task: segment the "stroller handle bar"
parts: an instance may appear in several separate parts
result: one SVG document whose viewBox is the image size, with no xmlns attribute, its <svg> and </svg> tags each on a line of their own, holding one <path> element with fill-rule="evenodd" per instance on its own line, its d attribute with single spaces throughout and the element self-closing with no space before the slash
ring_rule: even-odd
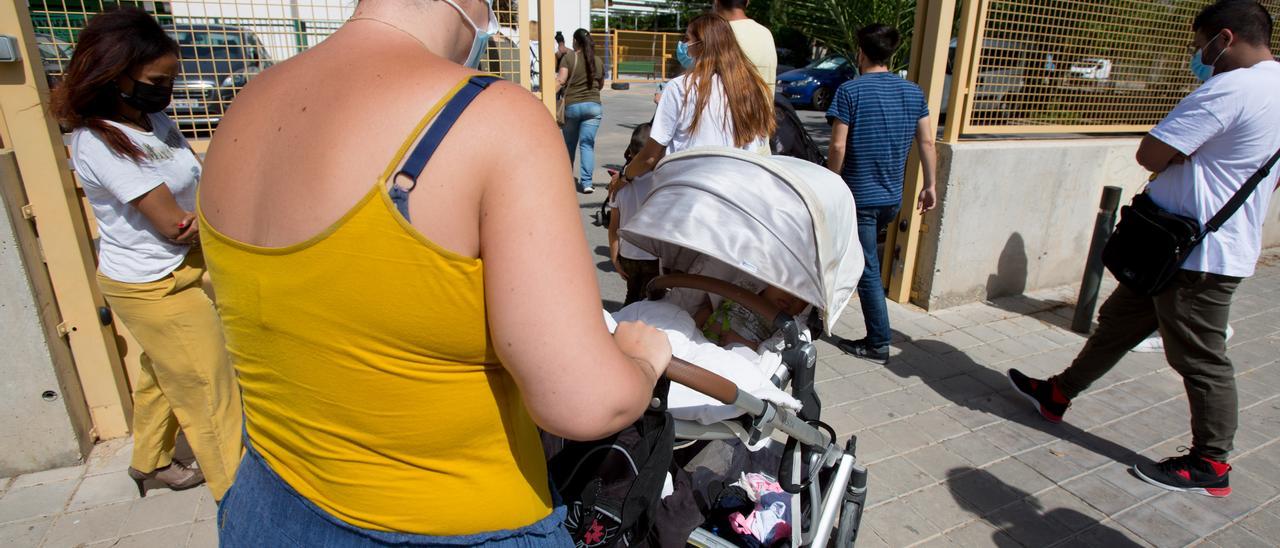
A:
<svg viewBox="0 0 1280 548">
<path fill-rule="evenodd" d="M 679 273 L 658 276 L 648 283 L 647 292 L 650 299 L 661 298 L 667 290 L 679 287 L 693 289 L 720 295 L 741 305 L 764 318 L 772 319 L 775 329 L 792 318 L 762 296 L 727 282 L 707 276 Z"/>
<path fill-rule="evenodd" d="M 739 397 L 739 390 L 735 384 L 722 376 L 676 357 L 672 357 L 664 375 L 670 380 L 706 395 L 726 405 L 734 405 Z"/>
</svg>

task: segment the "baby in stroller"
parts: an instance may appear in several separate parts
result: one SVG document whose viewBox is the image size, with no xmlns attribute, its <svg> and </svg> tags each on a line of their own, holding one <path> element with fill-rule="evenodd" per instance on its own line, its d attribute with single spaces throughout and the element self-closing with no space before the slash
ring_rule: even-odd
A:
<svg viewBox="0 0 1280 548">
<path fill-rule="evenodd" d="M 765 318 L 730 299 L 723 299 L 717 307 L 709 295 L 693 317 L 707 339 L 726 348 L 736 344 L 745 346 L 754 351 L 759 351 L 762 342 L 777 336 L 779 331 L 771 326 L 771 319 Z M 775 305 L 781 311 L 792 316 L 800 316 L 809 305 L 802 300 L 774 286 L 766 286 L 759 295 Z"/>
</svg>

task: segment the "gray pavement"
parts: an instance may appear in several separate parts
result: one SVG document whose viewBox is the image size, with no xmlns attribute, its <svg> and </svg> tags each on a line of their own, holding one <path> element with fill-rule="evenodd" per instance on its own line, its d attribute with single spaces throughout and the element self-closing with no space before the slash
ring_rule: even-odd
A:
<svg viewBox="0 0 1280 548">
<path fill-rule="evenodd" d="M 928 313 L 914 307 L 889 303 L 895 338 L 892 362 L 885 367 L 846 356 L 826 341 L 819 341 L 818 388 L 824 403 L 824 418 L 842 436 L 859 436 L 859 458 L 870 467 L 869 502 L 859 546 L 1275 546 L 1280 544 L 1280 312 L 1280 249 L 1265 253 L 1256 275 L 1242 283 L 1232 308 L 1233 337 L 1228 344 L 1239 382 L 1241 423 L 1232 460 L 1232 495 L 1224 499 L 1162 491 L 1129 475 L 1127 466 L 1140 460 L 1168 457 L 1189 440 L 1187 401 L 1179 377 L 1168 368 L 1161 354 L 1130 354 L 1110 374 L 1075 402 L 1062 425 L 1050 425 L 1011 392 L 1003 372 L 1013 366 L 1040 377 L 1065 368 L 1085 339 L 1068 330 L 1076 288 L 1068 287 Z M 214 504 L 204 487 L 176 493 L 159 488 L 140 500 L 125 472 L 130 454 L 129 440 L 114 440 L 98 445 L 85 465 L 0 480 L 0 546 L 215 546 Z M 633 124 L 649 119 L 651 91 L 605 92 L 605 121 L 598 141 L 600 166 L 619 162 Z M 602 297 L 612 309 L 623 298 L 623 284 L 609 269 L 603 228 L 591 225 L 590 215 L 603 199 L 603 192 L 582 197 L 584 226 L 599 261 Z M 855 301 L 836 328 L 836 335 L 856 339 L 864 331 Z M 805 113 L 806 121 L 821 125 L 821 114 Z M 1115 287 L 1109 278 L 1103 293 Z"/>
</svg>

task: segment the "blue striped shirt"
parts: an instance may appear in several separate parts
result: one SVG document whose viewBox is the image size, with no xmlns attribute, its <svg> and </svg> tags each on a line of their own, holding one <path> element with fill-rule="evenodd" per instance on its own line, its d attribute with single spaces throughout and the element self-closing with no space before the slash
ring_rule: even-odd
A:
<svg viewBox="0 0 1280 548">
<path fill-rule="evenodd" d="M 841 175 L 852 191 L 857 207 L 874 207 L 901 204 L 906 161 L 919 120 L 929 115 L 924 95 L 917 85 L 891 72 L 865 74 L 840 85 L 826 117 L 837 119 L 849 126 L 844 162 Z"/>
</svg>

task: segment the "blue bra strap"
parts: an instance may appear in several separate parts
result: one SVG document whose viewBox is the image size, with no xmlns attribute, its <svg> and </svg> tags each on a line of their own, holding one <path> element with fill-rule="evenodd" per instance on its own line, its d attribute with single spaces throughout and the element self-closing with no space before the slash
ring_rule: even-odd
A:
<svg viewBox="0 0 1280 548">
<path fill-rule="evenodd" d="M 393 183 L 389 192 L 391 200 L 406 219 L 410 218 L 408 208 L 408 194 L 416 187 L 417 181 L 423 170 L 441 143 L 463 112 L 475 98 L 491 84 L 501 78 L 489 75 L 478 75 L 471 78 L 468 83 L 459 90 L 440 111 L 423 136 L 407 157 L 396 176 L 405 175 L 414 183 L 406 190 Z"/>
</svg>

